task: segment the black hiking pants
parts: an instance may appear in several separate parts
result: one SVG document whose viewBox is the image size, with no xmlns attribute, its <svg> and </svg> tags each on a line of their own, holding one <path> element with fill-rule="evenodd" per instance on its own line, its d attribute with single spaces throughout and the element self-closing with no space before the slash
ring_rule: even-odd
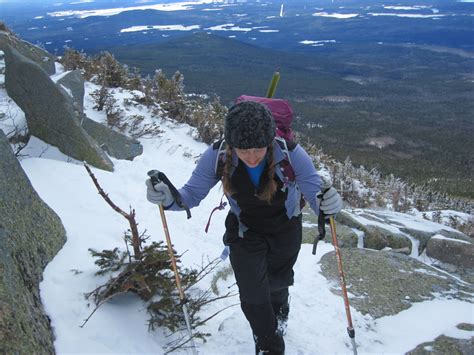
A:
<svg viewBox="0 0 474 355">
<path fill-rule="evenodd" d="M 270 233 L 258 233 L 251 230 L 245 231 L 244 238 L 238 237 L 238 224 L 236 216 L 230 213 L 226 220 L 226 233 L 224 237 L 224 243 L 230 247 L 230 258 L 239 290 L 242 310 L 250 324 L 256 343 L 257 350 L 266 350 L 275 355 L 284 353 L 284 342 L 281 334 L 277 332 L 277 316 L 284 308 L 288 313 L 288 287 L 293 284 L 294 278 L 293 267 L 296 261 L 301 246 L 302 236 L 302 221 L 301 216 L 295 217 L 281 225 L 276 227 Z"/>
</svg>

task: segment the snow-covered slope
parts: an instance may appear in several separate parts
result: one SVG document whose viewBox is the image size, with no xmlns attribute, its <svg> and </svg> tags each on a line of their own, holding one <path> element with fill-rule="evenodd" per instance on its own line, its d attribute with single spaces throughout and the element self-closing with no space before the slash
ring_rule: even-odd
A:
<svg viewBox="0 0 474 355">
<path fill-rule="evenodd" d="M 128 227 L 127 221 L 109 207 L 99 195 L 83 166 L 63 155 L 53 147 L 43 150 L 47 145 L 34 138 L 25 151 L 30 155 L 22 159 L 21 164 L 41 198 L 59 215 L 66 229 L 68 239 L 64 247 L 46 268 L 41 286 L 41 296 L 56 336 L 55 346 L 58 354 L 73 353 L 165 353 L 163 347 L 169 340 L 163 331 L 148 332 L 147 325 L 148 318 L 144 304 L 132 295 L 119 297 L 100 307 L 84 327 L 79 327 L 94 308 L 83 295 L 106 281 L 109 276 L 96 277 L 97 268 L 87 249 L 103 249 L 124 248 L 123 233 Z M 140 231 L 146 230 L 151 240 L 165 240 L 158 209 L 145 199 L 145 180 L 149 169 L 158 169 L 166 173 L 176 186 L 181 186 L 191 174 L 198 156 L 206 149 L 206 145 L 195 141 L 191 136 L 192 128 L 163 120 L 160 125 L 164 132 L 159 138 L 141 139 L 145 152 L 133 161 L 114 160 L 115 172 L 93 170 L 101 185 L 115 203 L 126 211 L 130 206 L 135 208 Z M 291 308 L 288 331 L 286 336 L 287 354 L 328 354 L 352 352 L 346 330 L 346 319 L 342 298 L 330 292 L 330 284 L 322 275 L 318 262 L 323 254 L 334 249 L 329 243 L 320 243 L 316 257 L 311 255 L 311 245 L 303 245 L 296 267 L 295 286 L 291 288 Z M 458 323 L 474 323 L 472 303 L 446 299 L 436 299 L 416 304 L 399 314 L 375 320 L 351 308 L 359 353 L 403 353 L 423 342 L 430 341 L 442 334 L 469 339 L 474 333 L 455 328 Z M 179 253 L 185 252 L 181 259 L 185 267 L 198 267 L 204 261 L 218 257 L 222 250 L 225 210 L 214 214 L 209 234 L 205 234 L 204 230 L 210 211 L 219 203 L 222 193 L 217 185 L 198 208 L 192 209 L 193 218 L 187 221 L 185 213 L 170 212 L 166 214 L 173 243 Z M 254 350 L 250 329 L 239 307 L 235 305 L 209 321 L 201 330 L 212 334 L 207 343 L 198 343 L 200 354 L 251 354 Z M 202 318 L 239 301 L 235 298 L 212 303 L 205 311 Z M 231 277 L 219 284 L 220 289 L 235 288 L 235 280 Z M 208 275 L 199 285 L 203 289 L 209 288 L 212 276 Z M 86 101 L 86 111 L 91 118 L 101 121 L 101 116 L 92 112 Z M 149 114 L 142 108 L 141 115 Z M 227 260 L 221 266 L 229 265 Z"/>
</svg>

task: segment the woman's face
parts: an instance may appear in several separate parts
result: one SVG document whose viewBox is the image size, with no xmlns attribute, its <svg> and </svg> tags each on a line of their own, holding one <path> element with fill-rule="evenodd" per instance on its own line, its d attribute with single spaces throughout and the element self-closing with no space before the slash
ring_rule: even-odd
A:
<svg viewBox="0 0 474 355">
<path fill-rule="evenodd" d="M 264 158 L 266 154 L 267 150 L 267 147 L 263 148 L 242 149 L 234 148 L 239 159 L 241 159 L 247 166 L 252 168 L 257 166 Z"/>
</svg>

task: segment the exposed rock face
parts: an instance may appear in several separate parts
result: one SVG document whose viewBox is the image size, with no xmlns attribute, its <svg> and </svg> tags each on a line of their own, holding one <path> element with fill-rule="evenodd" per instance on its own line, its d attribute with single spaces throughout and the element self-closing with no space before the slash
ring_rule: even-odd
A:
<svg viewBox="0 0 474 355">
<path fill-rule="evenodd" d="M 80 70 L 72 70 L 67 73 L 55 83 L 60 86 L 61 86 L 69 91 L 75 107 L 79 112 L 83 113 L 83 102 L 85 93 L 84 84 L 84 80 L 82 74 Z"/>
<path fill-rule="evenodd" d="M 396 250 L 407 250 L 409 255 L 412 250 L 413 245 L 417 245 L 417 250 L 413 253 L 418 256 L 426 249 L 428 244 L 433 236 L 440 235 L 452 239 L 469 242 L 472 245 L 470 238 L 460 232 L 446 226 L 428 221 L 406 214 L 392 212 L 388 213 L 382 211 L 364 210 L 359 209 L 351 211 L 342 211 L 338 214 L 336 219 L 339 223 L 356 229 L 361 231 L 365 234 L 363 247 L 380 250 L 387 247 Z M 467 248 L 463 254 L 471 260 L 474 259 L 474 252 L 471 248 Z M 463 266 L 457 263 L 455 265 Z"/>
<path fill-rule="evenodd" d="M 374 219 L 374 217 L 367 214 L 363 214 L 363 218 L 373 221 L 375 224 L 363 224 L 353 217 L 350 213 L 343 211 L 337 215 L 337 221 L 342 224 L 359 230 L 365 233 L 364 242 L 364 247 L 366 248 L 380 250 L 388 247 L 394 249 L 402 249 L 407 248 L 411 251 L 412 244 L 409 238 L 400 231 L 392 228 L 387 224 L 385 224 L 379 220 Z"/>
<path fill-rule="evenodd" d="M 69 72 L 56 82 L 63 90 L 65 89 L 71 94 L 70 98 L 72 99 L 74 107 L 81 113 L 80 118 L 80 124 L 85 130 L 100 146 L 104 150 L 111 156 L 120 159 L 132 160 L 137 156 L 143 154 L 143 147 L 138 140 L 126 136 L 90 119 L 83 114 L 84 86 L 84 80 L 80 70 L 74 70 Z"/>
<path fill-rule="evenodd" d="M 434 258 L 442 262 L 455 266 L 456 270 L 451 271 L 458 273 L 469 282 L 474 282 L 474 245 L 471 243 L 466 241 L 435 236 L 430 239 L 427 245 L 426 254 L 429 257 Z"/>
<path fill-rule="evenodd" d="M 114 158 L 121 159 L 132 160 L 143 153 L 143 147 L 138 140 L 128 137 L 105 126 L 92 120 L 85 116 L 83 116 L 82 126 L 95 141 L 99 143 L 101 148 Z"/>
<path fill-rule="evenodd" d="M 113 171 L 113 164 L 107 156 L 97 144 L 80 125 L 79 114 L 75 109 L 71 99 L 65 92 L 56 86 L 44 70 L 35 63 L 20 54 L 13 48 L 6 46 L 5 51 L 5 60 L 6 64 L 5 83 L 8 94 L 25 113 L 30 133 L 46 142 L 55 146 L 65 154 L 82 161 L 86 161 L 97 168 Z"/>
<path fill-rule="evenodd" d="M 27 42 L 15 37 L 8 33 L 0 30 L 0 50 L 5 51 L 7 45 L 8 45 L 15 49 L 24 56 L 28 58 L 37 64 L 49 75 L 55 74 L 55 62 L 54 58 L 51 54 L 44 50 Z"/>
<path fill-rule="evenodd" d="M 474 338 L 466 339 L 458 339 L 450 337 L 443 335 L 441 335 L 431 342 L 423 343 L 419 345 L 414 349 L 406 353 L 406 355 L 432 355 L 436 354 L 465 355 L 470 355 L 474 353 Z"/>
<path fill-rule="evenodd" d="M 350 299 L 350 304 L 363 314 L 369 314 L 375 318 L 396 314 L 410 307 L 412 303 L 435 298 L 433 293 L 440 295 L 447 295 L 472 302 L 471 297 L 465 291 L 472 292 L 472 290 L 466 288 L 465 284 L 450 276 L 424 264 L 408 256 L 391 252 L 384 252 L 362 249 L 341 249 L 344 270 L 346 278 L 346 283 L 350 291 L 355 297 Z M 339 280 L 335 252 L 324 254 L 321 260 L 321 268 L 324 276 L 334 281 L 334 292 L 338 294 Z"/>
<path fill-rule="evenodd" d="M 54 353 L 53 338 L 49 319 L 44 313 L 39 294 L 39 284 L 45 266 L 55 255 L 65 242 L 65 231 L 59 218 L 39 197 L 32 187 L 11 149 L 3 132 L 0 129 L 0 287 L 0 354 L 49 354 Z"/>
</svg>

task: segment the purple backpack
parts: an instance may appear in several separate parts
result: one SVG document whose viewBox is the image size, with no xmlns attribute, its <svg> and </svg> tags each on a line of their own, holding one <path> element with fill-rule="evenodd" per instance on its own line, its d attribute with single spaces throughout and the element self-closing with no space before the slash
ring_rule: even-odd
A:
<svg viewBox="0 0 474 355">
<path fill-rule="evenodd" d="M 240 95 L 235 101 L 236 104 L 245 101 L 253 101 L 261 103 L 265 105 L 269 109 L 273 116 L 275 121 L 276 127 L 276 135 L 288 141 L 294 141 L 294 136 L 291 128 L 291 124 L 293 119 L 293 111 L 290 105 L 287 100 L 252 96 L 244 95 Z"/>
</svg>

